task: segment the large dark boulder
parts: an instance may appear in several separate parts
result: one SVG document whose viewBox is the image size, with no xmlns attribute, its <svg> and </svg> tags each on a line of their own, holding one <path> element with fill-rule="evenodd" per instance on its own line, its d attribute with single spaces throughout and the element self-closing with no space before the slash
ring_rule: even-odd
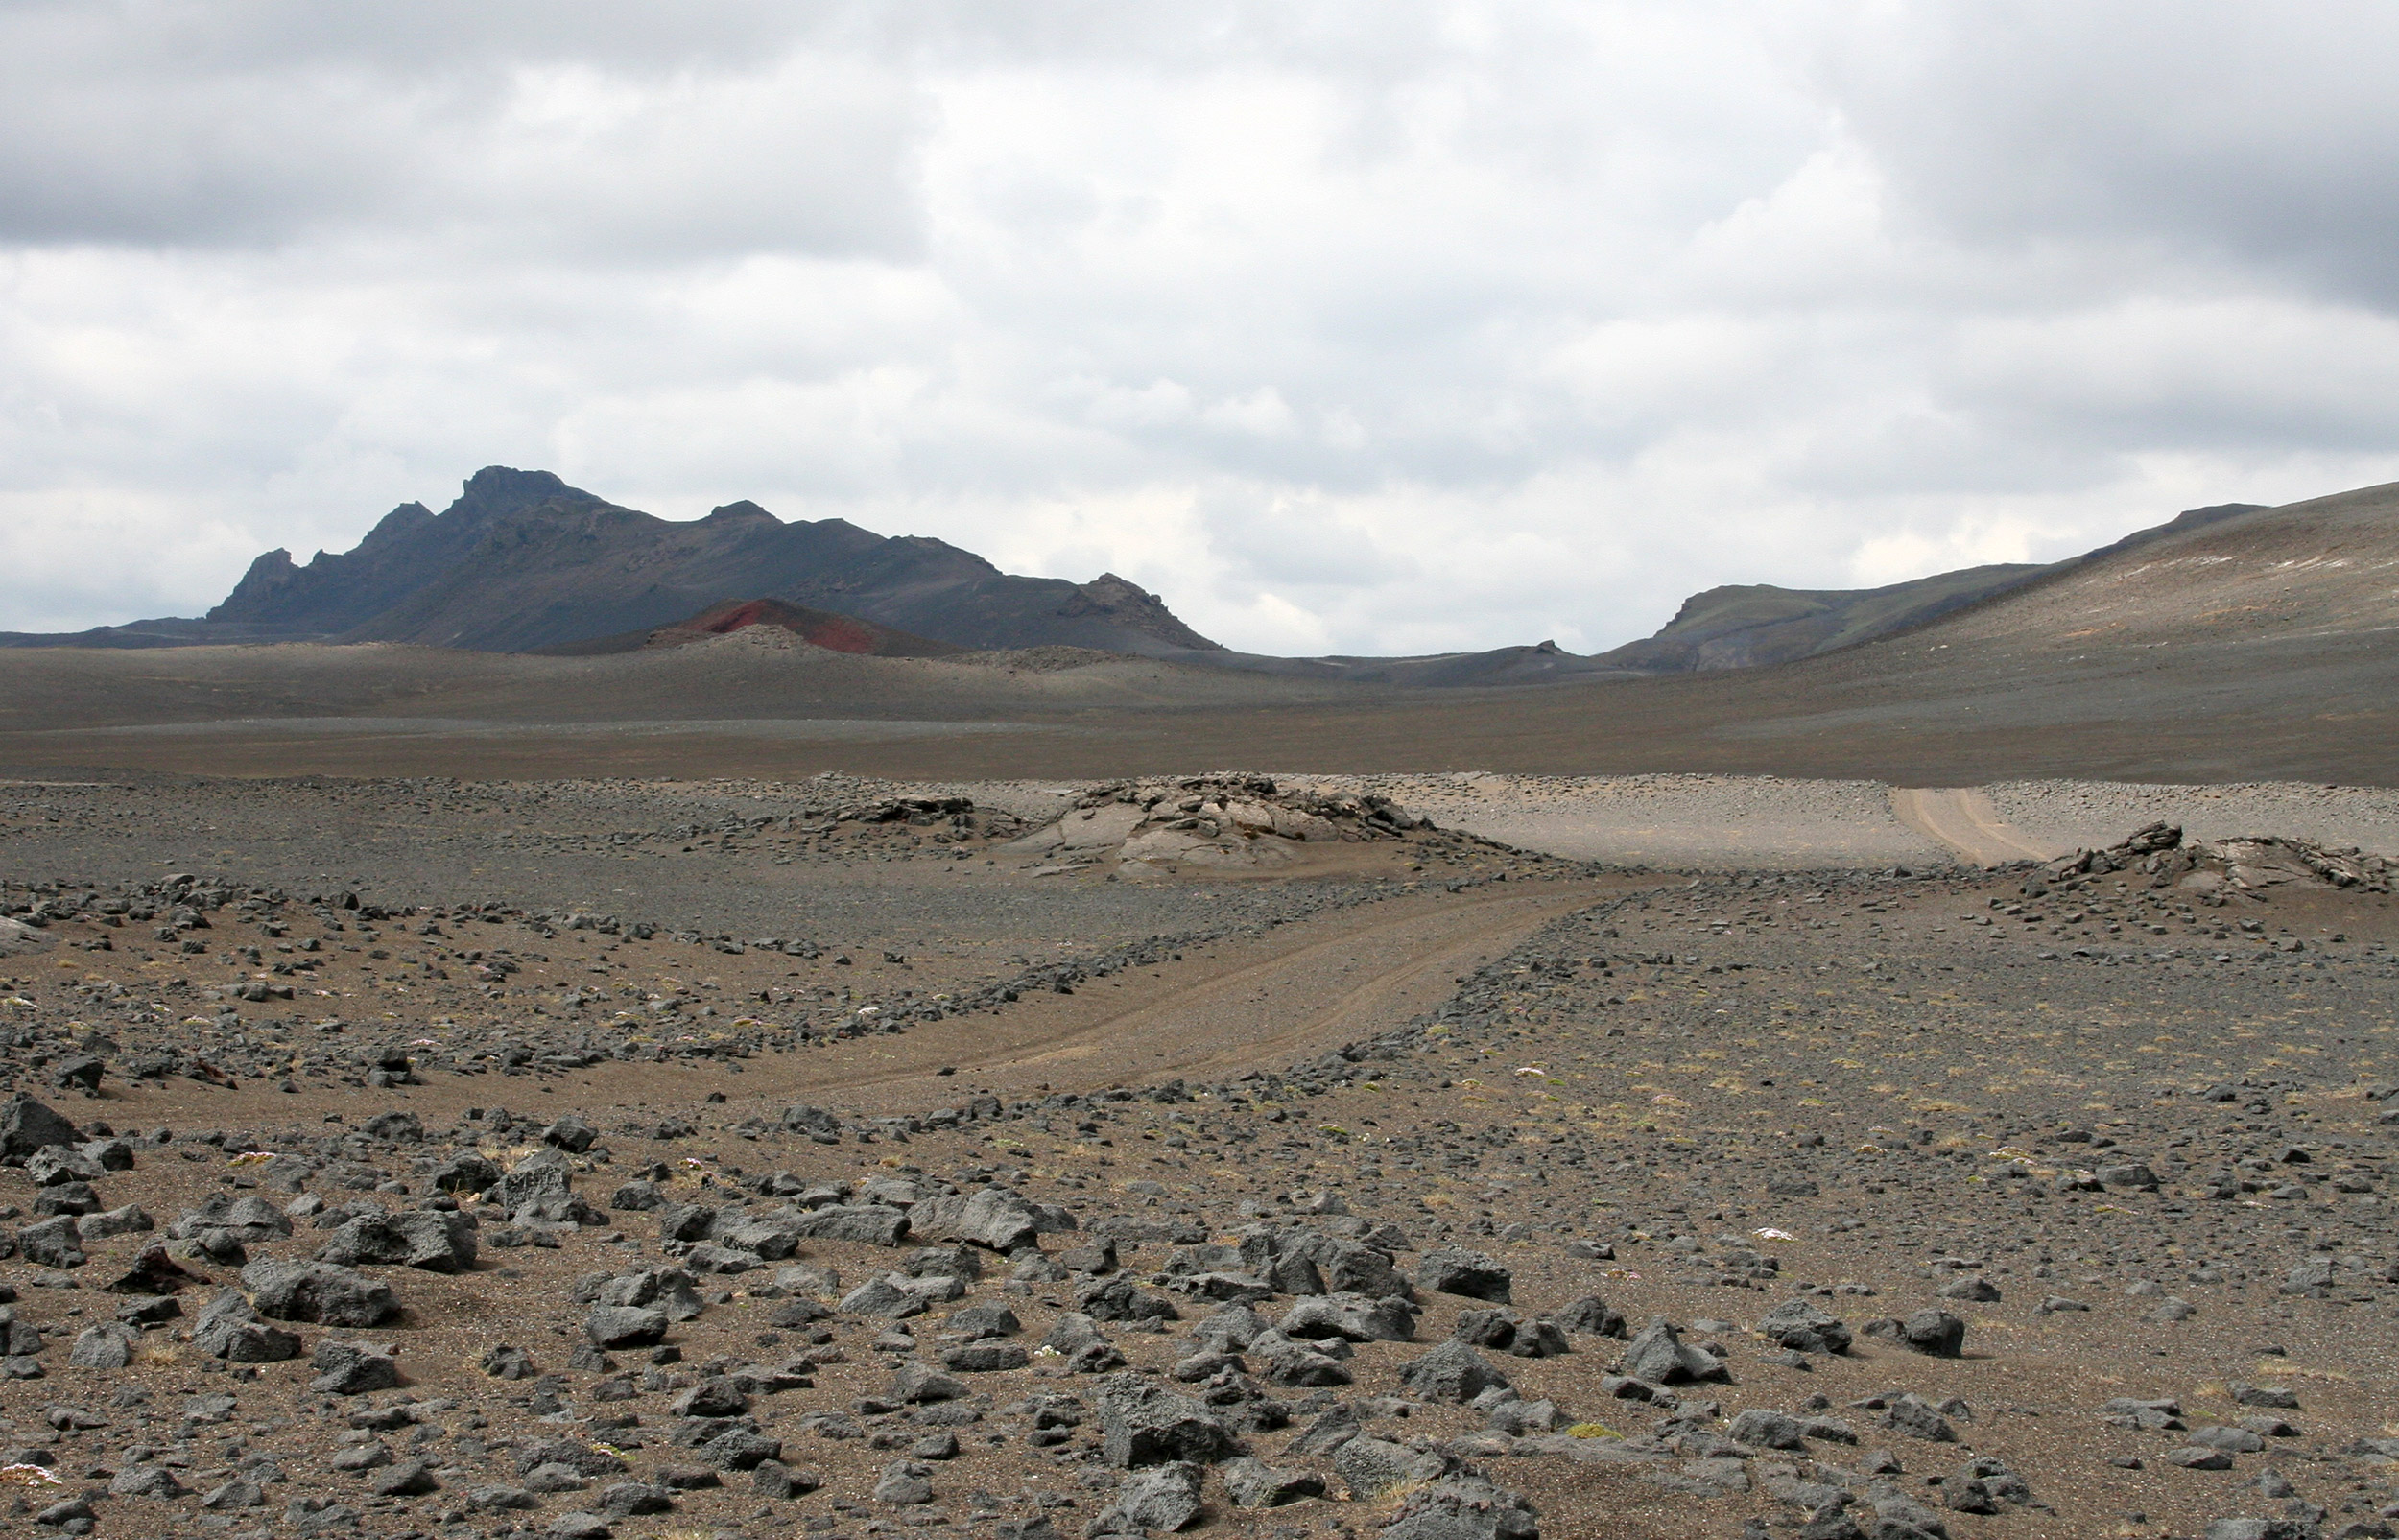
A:
<svg viewBox="0 0 2399 1540">
<path fill-rule="evenodd" d="M 345 1267 L 321 1262 L 264 1260 L 247 1266 L 240 1279 L 261 1314 L 269 1318 L 355 1328 L 379 1326 L 398 1315 L 401 1308 L 390 1287 Z"/>
<path fill-rule="evenodd" d="M 1683 1343 L 1675 1328 L 1660 1317 L 1628 1342 L 1622 1372 L 1628 1377 L 1655 1385 L 1672 1385 L 1700 1381 L 1731 1379 L 1728 1367 L 1720 1359 Z"/>
<path fill-rule="evenodd" d="M 1440 1247 L 1424 1253 L 1417 1262 L 1414 1283 L 1435 1291 L 1504 1304 L 1512 1302 L 1512 1271 L 1485 1253 L 1454 1247 Z"/>
<path fill-rule="evenodd" d="M 1400 1384 L 1410 1394 L 1427 1401 L 1456 1405 L 1467 1404 L 1487 1389 L 1509 1386 L 1509 1380 L 1463 1341 L 1450 1340 L 1400 1367 Z"/>
<path fill-rule="evenodd" d="M 1043 1223 L 1036 1206 L 1018 1193 L 993 1185 L 970 1193 L 928 1199 L 910 1210 L 909 1233 L 925 1239 L 962 1241 L 1005 1253 L 1036 1242 Z"/>
<path fill-rule="evenodd" d="M 0 1158 L 22 1159 L 46 1147 L 77 1144 L 81 1136 L 69 1121 L 33 1098 L 19 1095 L 0 1104 Z"/>
<path fill-rule="evenodd" d="M 1205 1405 L 1172 1393 L 1137 1373 L 1124 1372 L 1108 1376 L 1098 1394 L 1098 1415 L 1104 1437 L 1104 1454 L 1109 1464 L 1124 1468 L 1185 1461 L 1210 1463 L 1238 1452 L 1231 1432 Z"/>
<path fill-rule="evenodd" d="M 464 1213 L 418 1210 L 389 1215 L 357 1217 L 342 1224 L 319 1254 L 320 1260 L 342 1266 L 402 1265 L 425 1270 L 451 1273 L 469 1271 L 477 1257 L 477 1230 L 473 1219 Z"/>
<path fill-rule="evenodd" d="M 356 1395 L 398 1386 L 402 1380 L 394 1358 L 364 1343 L 328 1339 L 320 1342 L 311 1360 L 311 1366 L 320 1372 L 310 1385 L 315 1390 L 343 1395 Z"/>
<path fill-rule="evenodd" d="M 16 1250 L 25 1260 L 43 1267 L 65 1269 L 81 1267 L 85 1260 L 77 1218 L 72 1215 L 60 1215 L 22 1227 L 16 1233 Z"/>
<path fill-rule="evenodd" d="M 1854 1336 L 1845 1322 L 1800 1297 L 1785 1300 L 1760 1319 L 1756 1330 L 1784 1348 L 1808 1353 L 1842 1354 L 1849 1350 Z"/>
<path fill-rule="evenodd" d="M 837 1204 L 819 1208 L 796 1219 L 790 1227 L 795 1237 L 895 1246 L 901 1244 L 911 1232 L 912 1220 L 907 1211 L 884 1206 Z"/>
</svg>

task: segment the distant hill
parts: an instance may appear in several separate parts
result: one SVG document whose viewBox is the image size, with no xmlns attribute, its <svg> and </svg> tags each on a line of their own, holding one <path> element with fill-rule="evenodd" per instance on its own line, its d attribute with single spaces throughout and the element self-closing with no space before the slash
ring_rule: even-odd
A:
<svg viewBox="0 0 2399 1540">
<path fill-rule="evenodd" d="M 1912 629 L 2024 586 L 2151 543 L 2259 509 L 2261 505 L 2230 504 L 2194 509 L 2095 551 L 2053 564 L 1988 564 L 1872 589 L 1807 591 L 1764 584 L 1721 586 L 1690 597 L 1672 622 L 1652 636 L 1597 655 L 1591 661 L 1646 674 L 1695 672 L 1772 665 L 1821 654 Z"/>
<path fill-rule="evenodd" d="M 1994 564 L 1936 575 L 1880 588 L 1858 590 L 1793 590 L 1767 584 L 1722 586 L 1694 595 L 1657 634 L 1595 655 L 1575 655 L 1547 641 L 1478 652 L 1406 657 L 1340 656 L 1290 658 L 1224 651 L 1206 655 L 1160 654 L 1213 667 L 1290 678 L 1417 688 L 1499 687 L 1759 668 L 1813 657 L 1907 632 L 2025 587 L 2175 535 L 2258 509 L 2256 505 L 2234 504 L 2195 509 L 2081 556 L 2050 564 Z"/>
</svg>

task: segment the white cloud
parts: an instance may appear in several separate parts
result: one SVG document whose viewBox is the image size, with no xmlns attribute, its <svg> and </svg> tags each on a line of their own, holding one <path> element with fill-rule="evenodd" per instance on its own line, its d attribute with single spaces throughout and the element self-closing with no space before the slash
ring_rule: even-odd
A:
<svg viewBox="0 0 2399 1540">
<path fill-rule="evenodd" d="M 93 7 L 59 2 L 0 8 L 0 628 L 55 628 L 205 607 L 268 546 L 345 548 L 394 502 L 433 503 L 482 463 L 547 466 L 616 501 L 684 518 L 729 500 L 953 540 L 1017 571 L 1132 577 L 1223 641 L 1266 651 L 1429 652 L 1540 639 L 1594 650 L 1654 628 L 1689 591 L 1721 582 L 1878 583 L 1968 562 L 2061 557 L 2202 502 L 2280 501 L 2399 476 L 2399 186 L 2388 155 L 2399 113 L 2377 70 L 2399 23 L 2363 4 L 2270 13 L 2226 3 L 2115 7 L 1409 0 L 1306 7 L 1036 5 L 420 5 L 399 12 L 263 0 Z"/>
</svg>

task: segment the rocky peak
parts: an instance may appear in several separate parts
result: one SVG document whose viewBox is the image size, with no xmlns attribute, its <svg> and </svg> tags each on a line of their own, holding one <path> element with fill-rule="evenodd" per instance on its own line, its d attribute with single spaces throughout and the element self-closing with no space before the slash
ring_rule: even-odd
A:
<svg viewBox="0 0 2399 1540">
<path fill-rule="evenodd" d="M 1197 651 L 1224 651 L 1223 646 L 1200 635 L 1173 614 L 1161 598 L 1109 571 L 1078 587 L 1057 613 L 1062 617 L 1100 616 L 1177 647 Z"/>
</svg>

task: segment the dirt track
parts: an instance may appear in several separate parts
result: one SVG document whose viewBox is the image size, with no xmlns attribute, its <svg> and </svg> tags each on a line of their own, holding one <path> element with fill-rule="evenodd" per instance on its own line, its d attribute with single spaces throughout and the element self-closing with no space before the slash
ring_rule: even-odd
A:
<svg viewBox="0 0 2399 1540">
<path fill-rule="evenodd" d="M 1625 879 L 1613 885 L 1513 885 L 1455 895 L 1437 892 L 1341 912 L 1156 970 L 1142 970 L 1074 995 L 1038 997 L 999 1020 L 947 1022 L 894 1039 L 781 1062 L 760 1093 L 770 1097 L 840 1088 L 845 1097 L 912 1107 L 941 1092 L 937 1073 L 943 1064 L 972 1062 L 978 1084 L 1011 1097 L 1046 1087 L 1079 1091 L 1193 1076 L 1236 1076 L 1260 1063 L 1299 1058 L 1397 1028 L 1450 996 L 1457 977 L 1507 952 L 1546 923 L 1640 884 Z"/>
<path fill-rule="evenodd" d="M 2043 860 L 2064 852 L 2040 847 L 2003 820 L 1987 795 L 1975 789 L 1892 788 L 1891 796 L 1894 814 L 1907 825 L 1946 845 L 1972 862 L 1988 867 L 2024 860 Z"/>
</svg>

